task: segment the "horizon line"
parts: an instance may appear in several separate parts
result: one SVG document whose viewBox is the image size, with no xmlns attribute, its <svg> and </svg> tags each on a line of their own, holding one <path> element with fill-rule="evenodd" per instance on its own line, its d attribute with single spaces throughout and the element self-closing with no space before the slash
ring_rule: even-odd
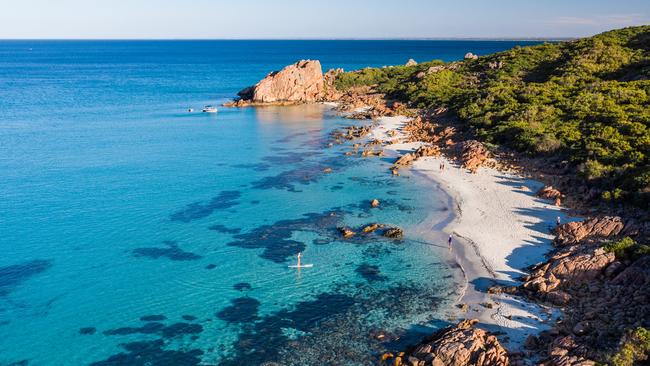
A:
<svg viewBox="0 0 650 366">
<path fill-rule="evenodd" d="M 0 38 L 0 41 L 459 41 L 457 40 L 466 41 L 565 41 L 578 39 L 582 37 L 362 37 L 358 38 L 352 37 L 334 37 L 330 38 L 326 37 L 284 38 Z"/>
</svg>

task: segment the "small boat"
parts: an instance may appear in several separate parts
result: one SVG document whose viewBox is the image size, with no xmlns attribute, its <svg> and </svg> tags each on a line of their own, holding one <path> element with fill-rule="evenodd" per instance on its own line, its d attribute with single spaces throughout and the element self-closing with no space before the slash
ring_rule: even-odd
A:
<svg viewBox="0 0 650 366">
<path fill-rule="evenodd" d="M 195 110 L 192 108 L 188 108 L 188 112 L 191 113 Z"/>
<path fill-rule="evenodd" d="M 217 113 L 217 108 L 213 106 L 209 105 L 206 105 L 202 110 L 202 112 L 207 113 Z"/>
</svg>

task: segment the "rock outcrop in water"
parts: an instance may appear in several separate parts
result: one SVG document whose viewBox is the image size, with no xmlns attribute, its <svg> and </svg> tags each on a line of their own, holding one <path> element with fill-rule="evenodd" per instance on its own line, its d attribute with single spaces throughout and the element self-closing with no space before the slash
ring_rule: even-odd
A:
<svg viewBox="0 0 650 366">
<path fill-rule="evenodd" d="M 325 81 L 320 62 L 317 60 L 302 60 L 286 67 L 280 71 L 271 72 L 263 79 L 258 83 L 239 92 L 238 94 L 241 99 L 235 102 L 226 104 L 228 106 L 239 106 L 263 104 L 294 104 L 314 102 L 322 100 L 325 94 Z"/>
<path fill-rule="evenodd" d="M 405 365 L 422 366 L 426 365 L 447 366 L 463 366 L 467 365 L 484 366 L 509 366 L 509 356 L 494 335 L 490 335 L 484 330 L 473 327 L 479 320 L 465 320 L 454 326 L 448 327 L 433 334 L 404 355 L 395 358 L 394 365 Z"/>
</svg>

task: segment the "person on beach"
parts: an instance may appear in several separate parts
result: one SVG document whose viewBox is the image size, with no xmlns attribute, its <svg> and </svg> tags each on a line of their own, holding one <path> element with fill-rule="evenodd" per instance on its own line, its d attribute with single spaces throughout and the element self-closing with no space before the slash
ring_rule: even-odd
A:
<svg viewBox="0 0 650 366">
<path fill-rule="evenodd" d="M 448 240 L 448 247 L 451 252 L 452 249 L 452 235 L 449 235 Z"/>
</svg>

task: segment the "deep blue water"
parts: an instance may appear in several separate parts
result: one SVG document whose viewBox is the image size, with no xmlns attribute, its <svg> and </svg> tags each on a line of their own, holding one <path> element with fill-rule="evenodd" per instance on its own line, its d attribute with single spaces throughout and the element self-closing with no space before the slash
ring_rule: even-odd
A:
<svg viewBox="0 0 650 366">
<path fill-rule="evenodd" d="M 288 364 L 369 364 L 380 352 L 397 347 L 448 321 L 448 306 L 458 293 L 458 274 L 436 243 L 445 241 L 439 228 L 452 217 L 448 196 L 416 176 L 393 177 L 386 173 L 391 159 L 363 159 L 344 155 L 350 145 L 326 147 L 331 130 L 357 122 L 342 119 L 323 106 L 246 109 L 221 109 L 217 115 L 187 114 L 186 108 L 221 103 L 271 70 L 304 58 L 320 59 L 325 67 L 352 69 L 434 59 L 456 60 L 469 51 L 483 55 L 527 42 L 462 41 L 0 41 L 0 339 L 0 365 L 23 361 L 30 365 L 132 365 L 259 364 L 268 360 Z M 375 235 L 351 241 L 340 240 L 337 226 L 357 227 L 374 221 L 405 228 L 405 240 L 392 242 Z M 297 272 L 287 268 L 299 250 L 314 267 Z M 372 336 L 381 331 L 401 338 L 380 341 Z M 368 209 L 368 201 L 376 197 L 383 203 L 379 209 Z"/>
</svg>

